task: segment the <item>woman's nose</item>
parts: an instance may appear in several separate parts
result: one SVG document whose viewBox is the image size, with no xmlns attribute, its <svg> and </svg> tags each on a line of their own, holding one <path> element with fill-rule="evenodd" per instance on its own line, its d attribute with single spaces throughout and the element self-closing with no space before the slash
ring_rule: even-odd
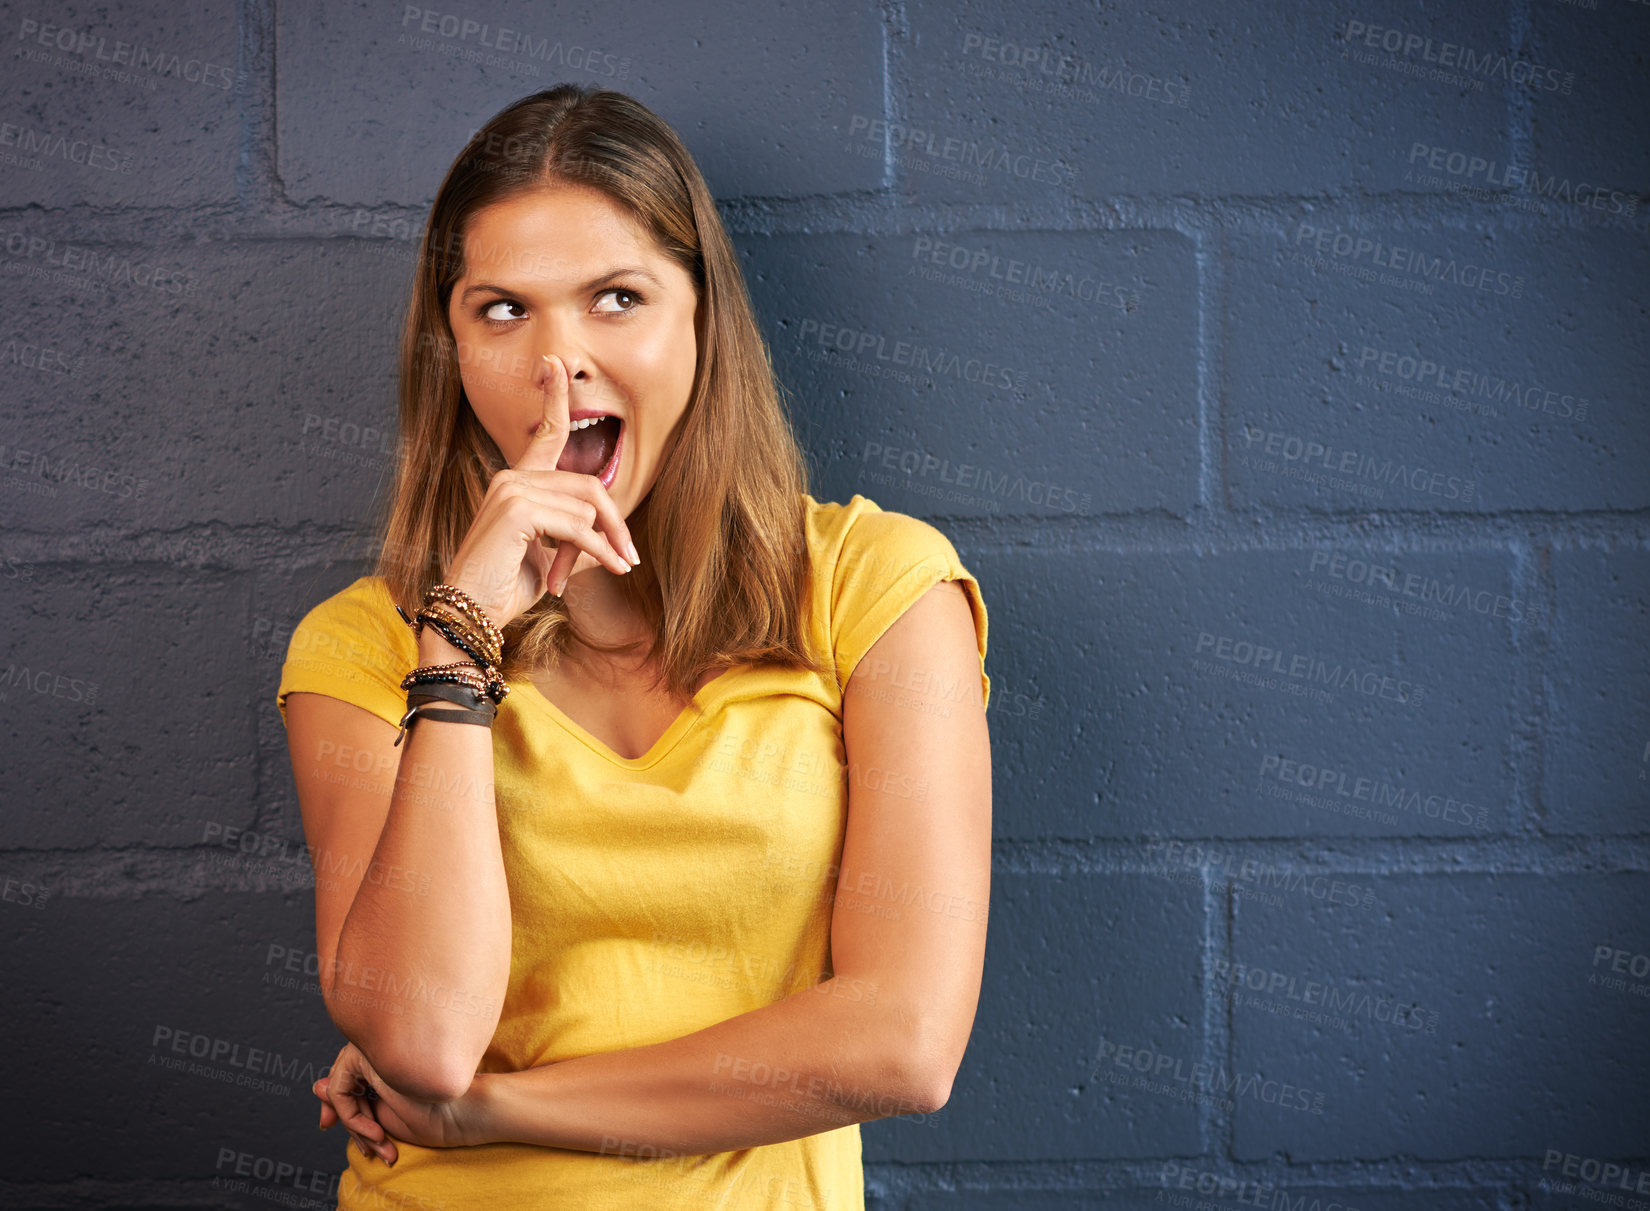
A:
<svg viewBox="0 0 1650 1211">
<path fill-rule="evenodd" d="M 531 379 L 534 389 L 542 390 L 552 381 L 553 367 L 550 352 L 542 353 L 533 364 Z M 556 355 L 566 368 L 570 382 L 579 381 L 588 379 L 588 373 L 584 366 L 582 357 L 576 353 L 555 351 Z"/>
</svg>

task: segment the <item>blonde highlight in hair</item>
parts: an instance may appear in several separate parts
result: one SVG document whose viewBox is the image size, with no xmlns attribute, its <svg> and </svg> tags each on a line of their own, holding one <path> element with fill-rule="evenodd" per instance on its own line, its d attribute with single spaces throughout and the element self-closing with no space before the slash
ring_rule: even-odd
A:
<svg viewBox="0 0 1650 1211">
<path fill-rule="evenodd" d="M 629 213 L 692 278 L 698 297 L 695 323 L 698 358 L 688 403 L 653 485 L 626 521 L 647 557 L 616 583 L 650 633 L 655 684 L 688 698 L 704 673 L 751 662 L 825 673 L 832 667 L 808 643 L 807 612 L 811 583 L 804 517 L 807 468 L 786 414 L 731 243 L 696 164 L 668 124 L 625 93 L 563 85 L 517 100 L 474 134 L 446 174 L 425 225 L 400 351 L 399 429 L 401 456 L 380 531 L 376 572 L 409 616 L 449 568 L 504 458 L 464 397 L 457 346 L 446 311 L 454 285 L 464 273 L 464 230 L 480 209 L 527 192 L 563 184 L 596 189 Z M 563 601 L 548 594 L 505 627 L 504 674 L 509 680 L 557 663 L 575 640 L 594 650 L 617 653 L 635 645 L 597 645 L 578 632 Z"/>
</svg>

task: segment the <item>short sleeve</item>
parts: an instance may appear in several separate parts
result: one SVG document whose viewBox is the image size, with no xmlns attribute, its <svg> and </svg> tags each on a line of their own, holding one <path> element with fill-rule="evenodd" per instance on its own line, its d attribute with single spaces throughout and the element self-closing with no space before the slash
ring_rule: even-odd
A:
<svg viewBox="0 0 1650 1211">
<path fill-rule="evenodd" d="M 397 726 L 406 712 L 406 692 L 399 684 L 417 664 L 417 640 L 395 610 L 393 601 L 381 578 L 365 577 L 314 607 L 297 625 L 290 640 L 277 694 L 277 706 L 286 724 L 286 696 L 293 691 L 318 693 L 355 704 Z"/>
<path fill-rule="evenodd" d="M 831 577 L 830 632 L 839 684 L 845 687 L 862 658 L 901 615 L 937 583 L 954 579 L 963 585 L 973 614 L 981 671 L 982 702 L 989 705 L 990 680 L 984 669 L 987 647 L 987 614 L 978 582 L 964 566 L 948 537 L 930 523 L 901 513 L 880 510 L 873 505 L 853 518 L 844 538 Z"/>
</svg>

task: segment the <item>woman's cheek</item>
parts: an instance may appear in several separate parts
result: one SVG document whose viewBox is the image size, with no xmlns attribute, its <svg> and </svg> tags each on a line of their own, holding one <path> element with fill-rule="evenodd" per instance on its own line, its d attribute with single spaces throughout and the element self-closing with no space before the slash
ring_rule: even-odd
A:
<svg viewBox="0 0 1650 1211">
<path fill-rule="evenodd" d="M 623 376 L 639 388 L 645 388 L 669 365 L 672 342 L 667 333 L 655 327 L 644 328 L 637 326 L 627 332 L 621 331 L 615 334 L 617 338 L 609 350 Z"/>
</svg>

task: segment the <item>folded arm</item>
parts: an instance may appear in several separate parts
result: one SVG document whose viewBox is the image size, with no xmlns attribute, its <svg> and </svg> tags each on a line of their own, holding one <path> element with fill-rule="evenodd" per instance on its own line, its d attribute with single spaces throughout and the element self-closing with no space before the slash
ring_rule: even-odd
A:
<svg viewBox="0 0 1650 1211">
<path fill-rule="evenodd" d="M 942 581 L 900 617 L 861 660 L 844 692 L 843 726 L 848 765 L 849 811 L 831 927 L 833 977 L 785 999 L 666 1043 L 577 1058 L 515 1073 L 478 1075 L 464 1098 L 463 1116 L 470 1142 L 508 1141 L 631 1155 L 648 1148 L 691 1154 L 726 1151 L 794 1139 L 867 1119 L 936 1110 L 946 1102 L 972 1027 L 982 976 L 989 892 L 991 768 L 972 613 L 961 585 Z M 927 691 L 912 690 L 912 669 L 925 670 Z"/>
</svg>

